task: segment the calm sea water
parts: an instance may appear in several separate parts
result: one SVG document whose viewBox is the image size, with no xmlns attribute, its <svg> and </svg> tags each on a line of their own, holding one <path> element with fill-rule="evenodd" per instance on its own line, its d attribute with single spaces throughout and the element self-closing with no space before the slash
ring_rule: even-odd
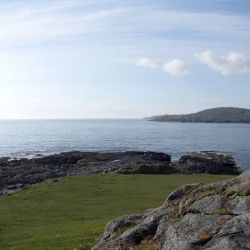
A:
<svg viewBox="0 0 250 250">
<path fill-rule="evenodd" d="M 145 150 L 160 151 L 170 153 L 174 160 L 184 154 L 195 151 L 217 151 L 233 155 L 244 168 L 250 167 L 250 124 L 209 124 L 175 123 L 165 123 L 151 122 L 143 120 L 59 120 L 9 121 L 0 121 L 0 156 L 23 157 L 32 157 L 38 154 L 48 154 L 74 150 L 91 151 L 108 151 Z"/>
</svg>

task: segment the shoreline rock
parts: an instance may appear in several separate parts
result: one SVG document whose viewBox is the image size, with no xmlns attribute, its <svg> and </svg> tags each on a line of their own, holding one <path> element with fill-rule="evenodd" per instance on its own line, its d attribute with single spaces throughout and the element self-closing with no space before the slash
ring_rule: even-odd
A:
<svg viewBox="0 0 250 250">
<path fill-rule="evenodd" d="M 26 158 L 18 159 L 0 158 L 0 195 L 8 195 L 28 187 L 34 184 L 43 182 L 50 179 L 58 178 L 67 176 L 78 175 L 104 174 L 109 173 L 142 173 L 146 171 L 151 174 L 155 174 L 161 172 L 166 172 L 171 161 L 171 156 L 167 154 L 155 152 L 144 152 L 138 151 L 116 152 L 109 153 L 91 152 L 83 152 L 75 151 L 73 152 L 68 152 L 46 156 L 39 158 L 28 159 Z"/>
<path fill-rule="evenodd" d="M 68 152 L 30 159 L 25 158 L 19 159 L 11 159 L 7 157 L 0 158 L 0 195 L 8 195 L 26 188 L 34 184 L 43 182 L 48 180 L 67 176 L 78 175 L 104 174 L 108 173 L 129 174 L 196 174 L 200 173 L 217 174 L 229 174 L 236 175 L 240 173 L 239 168 L 232 157 L 223 155 L 208 153 L 195 153 L 181 157 L 179 161 L 172 163 L 170 155 L 165 153 L 145 151 L 147 152 L 139 151 L 115 152 L 104 153 L 98 152 L 83 152 L 76 151 L 72 152 Z"/>
<path fill-rule="evenodd" d="M 233 157 L 231 156 L 213 153 L 211 152 L 201 152 L 199 153 L 193 153 L 189 155 L 185 155 L 180 158 L 176 163 L 173 163 L 173 167 L 177 169 L 180 173 L 185 174 L 207 173 L 210 174 L 235 174 L 235 175 L 239 174 L 239 170 L 236 166 L 236 163 Z"/>
</svg>

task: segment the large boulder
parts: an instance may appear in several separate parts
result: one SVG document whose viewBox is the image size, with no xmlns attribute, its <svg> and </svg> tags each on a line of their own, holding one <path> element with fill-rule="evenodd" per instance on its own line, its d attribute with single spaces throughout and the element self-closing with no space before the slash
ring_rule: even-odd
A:
<svg viewBox="0 0 250 250">
<path fill-rule="evenodd" d="M 205 152 L 202 152 L 198 153 L 193 153 L 189 155 L 185 155 L 180 158 L 176 163 L 173 163 L 173 165 L 180 173 L 187 174 L 205 173 L 212 174 L 230 174 L 235 175 L 240 173 L 239 168 L 236 163 L 233 157 L 227 155 Z"/>
<path fill-rule="evenodd" d="M 170 194 L 163 205 L 156 209 L 149 210 L 142 214 L 131 216 L 125 216 L 114 220 L 108 224 L 100 241 L 92 250 L 128 250 L 150 249 L 169 250 L 219 250 L 223 249 L 228 250 L 243 250 L 250 249 L 250 173 L 248 172 L 229 180 L 206 185 L 201 184 L 187 185 L 179 188 Z"/>
</svg>

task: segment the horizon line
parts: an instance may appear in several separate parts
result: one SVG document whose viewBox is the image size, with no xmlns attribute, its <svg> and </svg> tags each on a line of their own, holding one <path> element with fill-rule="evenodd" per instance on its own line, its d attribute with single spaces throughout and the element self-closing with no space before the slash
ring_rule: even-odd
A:
<svg viewBox="0 0 250 250">
<path fill-rule="evenodd" d="M 14 121 L 31 120 L 142 120 L 145 118 L 0 118 L 0 121 Z"/>
</svg>

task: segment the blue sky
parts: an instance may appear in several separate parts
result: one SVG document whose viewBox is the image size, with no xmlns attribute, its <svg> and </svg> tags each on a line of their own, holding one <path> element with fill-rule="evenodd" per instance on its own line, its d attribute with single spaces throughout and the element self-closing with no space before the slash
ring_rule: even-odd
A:
<svg viewBox="0 0 250 250">
<path fill-rule="evenodd" d="M 47 118 L 140 118 L 151 115 L 195 112 L 201 109 L 220 106 L 234 106 L 250 108 L 250 0 L 212 0 L 208 1 L 192 0 L 109 0 L 34 1 L 30 0 L 6 1 L 1 0 L 0 5 L 0 119 Z"/>
</svg>

